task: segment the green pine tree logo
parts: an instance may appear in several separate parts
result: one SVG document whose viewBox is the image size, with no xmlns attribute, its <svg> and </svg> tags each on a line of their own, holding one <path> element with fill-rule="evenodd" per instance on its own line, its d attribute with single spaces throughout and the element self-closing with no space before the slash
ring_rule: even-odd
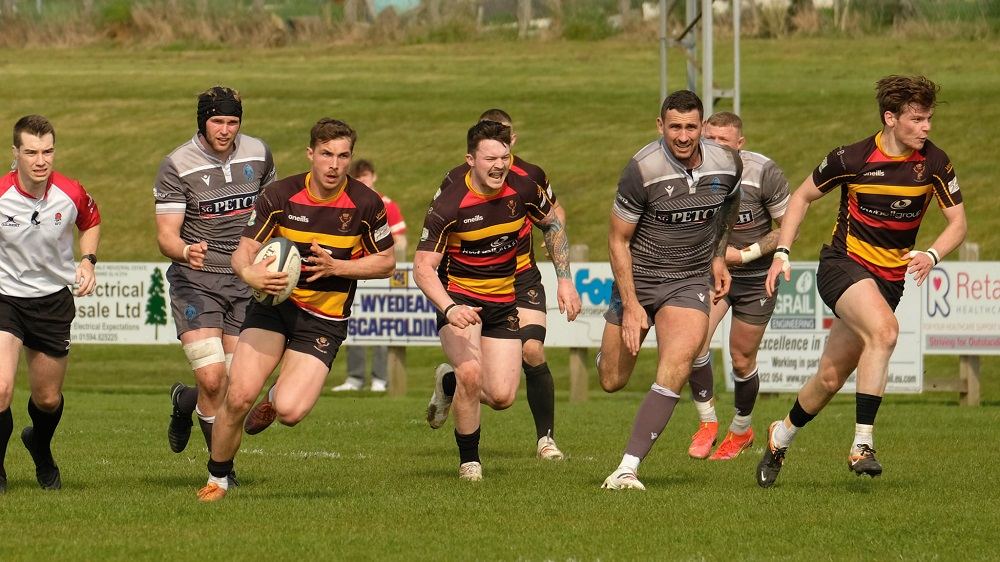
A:
<svg viewBox="0 0 1000 562">
<path fill-rule="evenodd" d="M 166 301 L 164 297 L 164 279 L 161 271 L 158 267 L 153 270 L 150 281 L 150 287 L 148 293 L 149 297 L 146 303 L 146 317 L 145 324 L 149 324 L 154 325 L 155 333 L 154 339 L 158 340 L 158 327 L 161 325 L 165 326 L 167 322 L 166 309 Z"/>
</svg>

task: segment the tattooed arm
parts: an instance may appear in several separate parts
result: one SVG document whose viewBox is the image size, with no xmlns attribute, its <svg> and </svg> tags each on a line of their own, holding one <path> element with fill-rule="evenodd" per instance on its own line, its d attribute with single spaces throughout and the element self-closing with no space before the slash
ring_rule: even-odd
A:
<svg viewBox="0 0 1000 562">
<path fill-rule="evenodd" d="M 569 253 L 569 243 L 564 224 L 565 212 L 560 213 L 561 207 L 554 207 L 544 219 L 535 224 L 543 231 L 545 245 L 555 269 L 558 281 L 557 296 L 560 312 L 566 313 L 568 321 L 574 321 L 581 309 L 581 300 L 571 277 Z"/>
</svg>

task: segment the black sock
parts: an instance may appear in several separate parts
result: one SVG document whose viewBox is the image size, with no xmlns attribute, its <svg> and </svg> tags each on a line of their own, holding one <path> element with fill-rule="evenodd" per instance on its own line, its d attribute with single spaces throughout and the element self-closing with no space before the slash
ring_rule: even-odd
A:
<svg viewBox="0 0 1000 562">
<path fill-rule="evenodd" d="M 6 476 L 4 465 L 8 443 L 13 431 L 13 419 L 10 407 L 0 413 L 0 476 Z"/>
<path fill-rule="evenodd" d="M 234 464 L 234 460 L 230 459 L 225 461 L 216 461 L 210 457 L 208 463 L 208 471 L 213 477 L 220 478 L 226 478 L 233 472 Z"/>
<path fill-rule="evenodd" d="M 180 392 L 178 398 L 178 406 L 181 410 L 183 412 L 189 415 L 195 411 L 197 404 L 198 396 L 199 392 L 197 386 L 185 386 Z"/>
<path fill-rule="evenodd" d="M 714 397 L 713 386 L 713 373 L 711 361 L 707 361 L 703 364 L 697 365 L 699 358 L 697 358 L 691 372 L 689 379 L 689 384 L 691 389 L 692 399 L 697 402 L 708 402 Z"/>
<path fill-rule="evenodd" d="M 525 363 L 521 363 L 526 377 L 526 385 L 527 399 L 536 427 L 536 440 L 546 435 L 554 436 L 554 381 L 546 361 L 541 364 L 533 367 Z"/>
<path fill-rule="evenodd" d="M 479 452 L 480 432 L 481 428 L 477 428 L 473 433 L 466 435 L 461 434 L 455 429 L 455 438 L 458 446 L 460 457 L 460 463 L 463 464 L 469 462 L 480 462 Z"/>
<path fill-rule="evenodd" d="M 874 425 L 875 419 L 883 397 L 868 394 L 856 393 L 856 424 Z"/>
<path fill-rule="evenodd" d="M 759 382 L 758 369 L 755 369 L 740 381 L 734 371 L 734 404 L 737 414 L 741 416 L 748 416 L 752 413 L 759 391 Z"/>
<path fill-rule="evenodd" d="M 789 419 L 794 426 L 799 428 L 803 427 L 810 421 L 815 418 L 816 414 L 807 413 L 802 407 L 797 399 L 789 413 Z"/>
<path fill-rule="evenodd" d="M 61 418 L 64 404 L 64 398 L 60 394 L 60 405 L 52 412 L 46 412 L 38 408 L 29 397 L 28 404 L 28 412 L 33 424 L 32 440 L 35 451 L 40 457 L 49 461 L 48 464 L 54 464 L 51 453 L 51 442 L 57 426 Z"/>
<path fill-rule="evenodd" d="M 205 440 L 206 446 L 209 452 L 211 452 L 213 422 L 209 422 L 204 420 L 199 416 L 199 424 Z"/>
<path fill-rule="evenodd" d="M 442 377 L 442 387 L 444 392 L 446 396 L 452 397 L 454 396 L 457 383 L 457 380 L 454 371 L 450 371 Z"/>
</svg>

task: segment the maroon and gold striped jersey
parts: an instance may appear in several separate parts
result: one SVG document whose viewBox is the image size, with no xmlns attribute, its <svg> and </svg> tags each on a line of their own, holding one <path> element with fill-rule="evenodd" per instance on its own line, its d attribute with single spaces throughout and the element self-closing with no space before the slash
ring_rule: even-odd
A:
<svg viewBox="0 0 1000 562">
<path fill-rule="evenodd" d="M 525 160 L 513 154 L 513 161 L 511 166 L 510 173 L 528 178 L 543 188 L 551 203 L 555 206 L 556 196 L 551 187 L 546 174 L 542 168 Z M 532 233 L 533 222 L 528 219 L 519 234 L 517 254 L 517 274 L 520 275 L 536 266 Z M 450 182 L 455 181 L 460 181 L 463 176 L 469 172 L 470 168 L 468 164 L 464 163 L 450 170 L 441 184 L 442 188 Z"/>
<path fill-rule="evenodd" d="M 542 221 L 551 211 L 552 201 L 546 189 L 527 176 L 511 172 L 499 192 L 491 196 L 484 196 L 472 190 L 470 172 L 459 175 L 450 173 L 434 198 L 426 217 L 417 251 L 431 251 L 444 254 L 439 270 L 440 279 L 448 291 L 490 302 L 514 302 L 514 279 L 518 263 L 521 232 L 535 221 Z"/>
<path fill-rule="evenodd" d="M 381 198 L 375 191 L 353 178 L 348 178 L 335 195 L 325 199 L 317 199 L 307 189 L 310 174 L 306 173 L 285 178 L 268 185 L 257 199 L 255 209 L 242 235 L 262 243 L 275 236 L 284 237 L 295 243 L 304 261 L 312 255 L 311 244 L 315 240 L 322 249 L 338 260 L 355 259 L 392 248 L 393 241 L 387 221 L 387 213 Z M 303 274 L 290 298 L 298 307 L 320 318 L 340 320 L 349 317 L 356 288 L 356 280 L 339 277 L 324 277 L 311 282 L 307 281 L 308 275 Z"/>
<path fill-rule="evenodd" d="M 902 281 L 909 261 L 904 258 L 913 249 L 920 224 L 932 199 L 936 199 L 940 207 L 945 208 L 962 203 L 962 197 L 952 163 L 945 153 L 928 140 L 922 149 L 903 156 L 891 156 L 882 150 L 881 132 L 859 142 L 834 149 L 813 172 L 813 182 L 825 194 L 840 185 L 841 189 L 840 206 L 831 244 L 834 249 L 843 252 L 877 276 L 890 281 Z"/>
</svg>

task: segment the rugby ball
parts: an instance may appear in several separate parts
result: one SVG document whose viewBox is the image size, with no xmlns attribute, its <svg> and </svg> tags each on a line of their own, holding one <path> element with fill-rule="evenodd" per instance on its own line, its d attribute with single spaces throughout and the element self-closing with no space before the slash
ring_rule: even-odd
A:
<svg viewBox="0 0 1000 562">
<path fill-rule="evenodd" d="M 268 270 L 275 272 L 282 271 L 288 274 L 288 285 L 277 296 L 253 289 L 253 296 L 256 301 L 265 305 L 276 305 L 286 300 L 291 294 L 298 282 L 301 271 L 301 257 L 296 245 L 288 239 L 281 237 L 274 237 L 267 241 L 260 249 L 256 255 L 253 263 L 259 263 L 272 256 L 277 258 L 269 264 Z"/>
</svg>

